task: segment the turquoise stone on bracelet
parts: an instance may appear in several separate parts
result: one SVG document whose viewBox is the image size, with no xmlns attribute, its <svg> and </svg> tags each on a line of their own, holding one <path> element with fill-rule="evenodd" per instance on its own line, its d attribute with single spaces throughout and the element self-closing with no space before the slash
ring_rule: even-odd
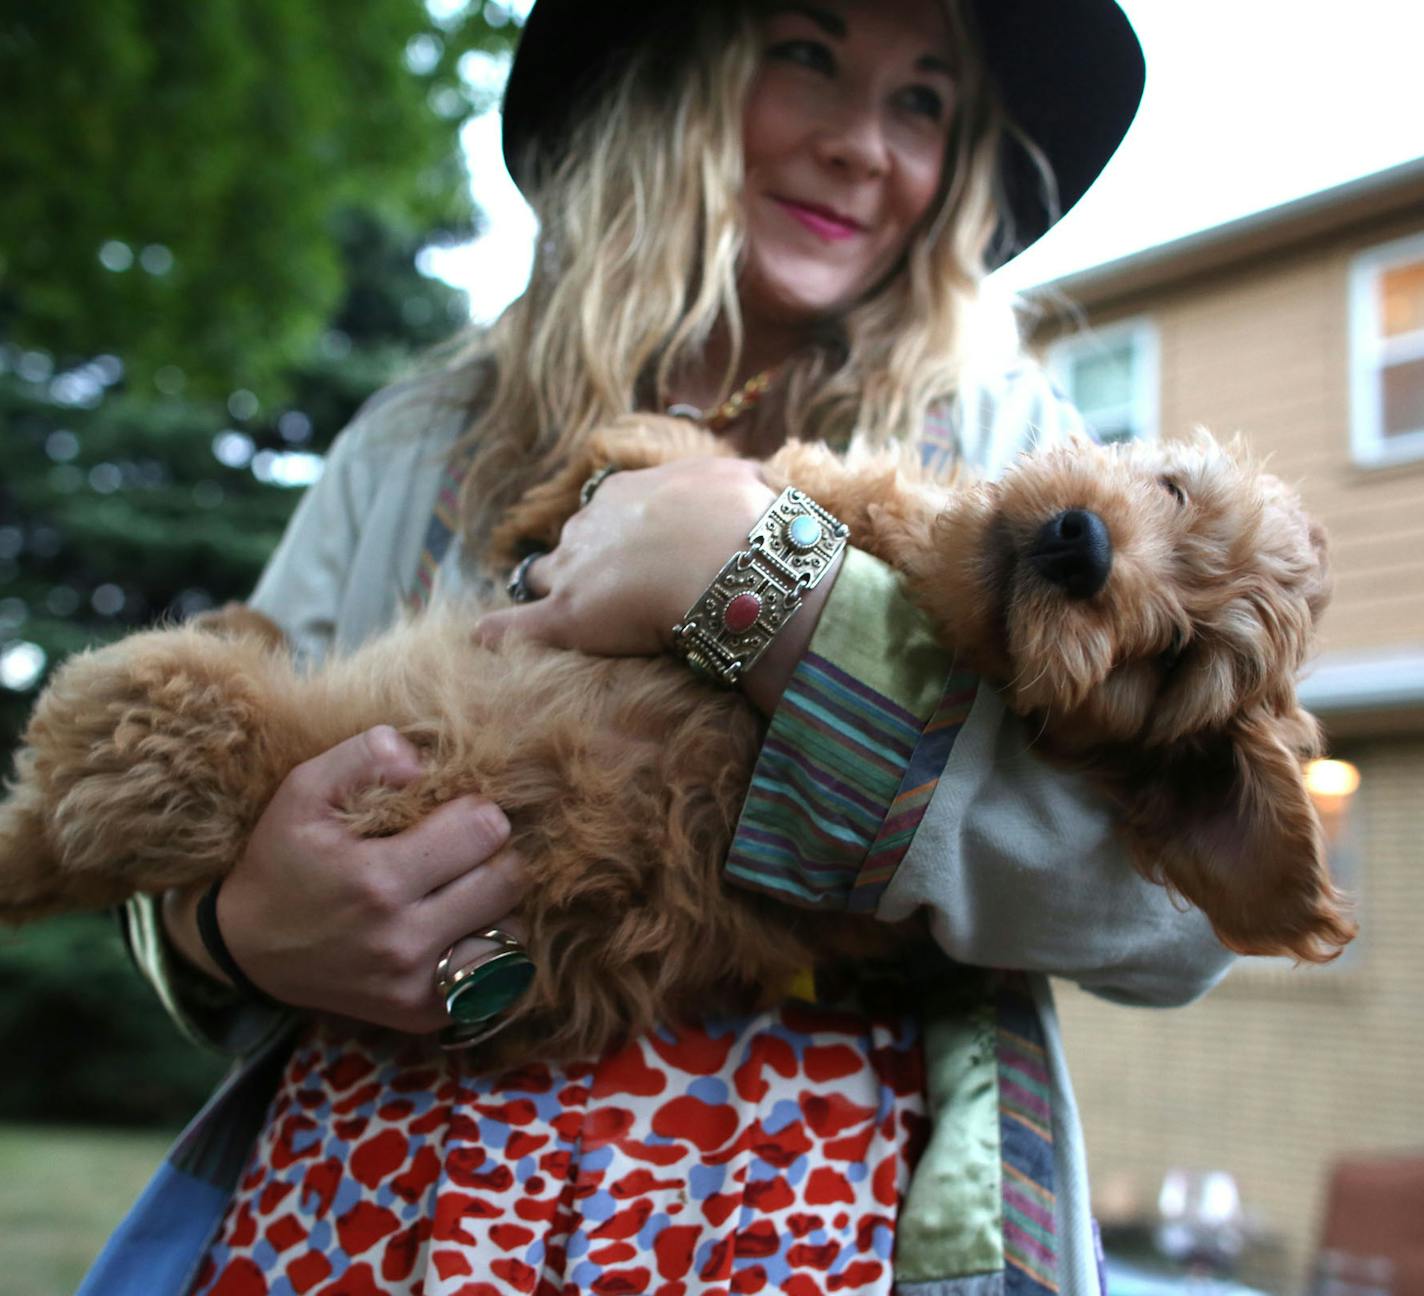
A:
<svg viewBox="0 0 1424 1296">
<path fill-rule="evenodd" d="M 814 548 L 820 542 L 823 533 L 821 525 L 809 514 L 803 513 L 792 519 L 787 528 L 787 538 L 792 547 L 803 552 Z"/>
<path fill-rule="evenodd" d="M 508 1008 L 524 991 L 533 979 L 534 965 L 521 950 L 508 950 L 494 955 L 473 971 L 452 990 L 446 1000 L 446 1011 L 456 1026 L 470 1026 L 490 1021 Z"/>
</svg>

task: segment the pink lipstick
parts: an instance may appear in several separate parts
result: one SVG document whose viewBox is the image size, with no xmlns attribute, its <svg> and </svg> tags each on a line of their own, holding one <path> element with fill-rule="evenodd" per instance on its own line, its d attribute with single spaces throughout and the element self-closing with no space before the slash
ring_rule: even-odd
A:
<svg viewBox="0 0 1424 1296">
<path fill-rule="evenodd" d="M 839 242 L 863 233 L 862 226 L 825 208 L 805 204 L 778 197 L 775 201 L 793 218 L 818 237 L 828 242 Z"/>
</svg>

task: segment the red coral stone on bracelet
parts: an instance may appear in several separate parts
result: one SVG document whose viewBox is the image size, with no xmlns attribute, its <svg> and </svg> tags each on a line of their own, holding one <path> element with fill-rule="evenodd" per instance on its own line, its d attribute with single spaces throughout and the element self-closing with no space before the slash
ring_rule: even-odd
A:
<svg viewBox="0 0 1424 1296">
<path fill-rule="evenodd" d="M 738 635 L 749 629 L 756 621 L 762 609 L 762 600 L 756 593 L 744 592 L 731 599 L 723 614 L 723 627 L 730 632 Z"/>
</svg>

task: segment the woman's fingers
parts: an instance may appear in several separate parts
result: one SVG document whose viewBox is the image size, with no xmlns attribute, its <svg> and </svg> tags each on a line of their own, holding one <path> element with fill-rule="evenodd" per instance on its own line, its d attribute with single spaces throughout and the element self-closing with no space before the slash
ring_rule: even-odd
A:
<svg viewBox="0 0 1424 1296">
<path fill-rule="evenodd" d="M 424 901 L 441 935 L 437 942 L 443 952 L 448 951 L 448 968 L 453 971 L 502 948 L 503 942 L 483 938 L 478 933 L 494 929 L 522 943 L 528 933 L 524 922 L 511 912 L 522 898 L 528 884 L 522 860 L 514 849 L 505 849 Z M 439 1027 L 448 1024 L 444 1002 L 432 974 L 431 1001 L 434 1011 L 440 1016 Z"/>
<path fill-rule="evenodd" d="M 523 925 L 511 916 L 527 891 L 528 881 L 522 857 L 512 848 L 506 848 L 425 898 L 421 905 L 423 919 L 429 923 L 435 943 L 443 949 L 458 944 L 472 933 L 495 926 L 520 939 L 525 935 Z"/>
<path fill-rule="evenodd" d="M 535 601 L 539 601 L 547 598 L 553 586 L 553 576 L 557 561 L 552 553 L 542 553 L 526 569 L 526 584 Z"/>
<path fill-rule="evenodd" d="M 556 648 L 578 647 L 570 630 L 568 599 L 566 595 L 546 594 L 537 601 L 488 612 L 475 623 L 471 633 L 476 641 L 488 647 L 495 647 L 507 638 L 532 640 Z"/>
<path fill-rule="evenodd" d="M 474 628 L 477 640 L 492 645 L 511 635 L 603 656 L 656 656 L 670 645 L 672 627 L 746 538 L 747 532 L 774 496 L 755 466 L 732 458 L 705 458 L 616 473 L 564 526 L 558 548 L 528 564 L 523 582 L 535 600 L 486 614 Z"/>
<path fill-rule="evenodd" d="M 339 811 L 363 787 L 406 784 L 422 772 L 418 752 L 391 728 L 379 727 L 345 742 L 291 772 L 255 826 L 244 855 L 223 884 L 219 917 L 231 953 L 251 981 L 281 1002 L 326 1011 L 407 1031 L 430 1031 L 445 1024 L 434 989 L 435 966 L 442 952 L 454 941 L 505 918 L 522 894 L 514 860 L 495 862 L 509 839 L 509 823 L 499 808 L 481 797 L 465 796 L 440 806 L 403 832 L 389 837 L 357 838 Z M 449 913 L 427 900 L 444 893 L 454 897 Z M 484 873 L 483 879 L 451 892 L 451 887 Z"/>
<path fill-rule="evenodd" d="M 282 791 L 291 797 L 307 799 L 326 808 L 337 808 L 354 792 L 376 785 L 404 786 L 420 775 L 422 767 L 418 750 L 392 726 L 380 725 L 347 739 L 294 769 L 282 786 Z"/>
<path fill-rule="evenodd" d="M 485 799 L 471 794 L 437 806 L 426 817 L 395 837 L 370 839 L 362 844 L 363 855 L 379 857 L 377 866 L 391 870 L 405 902 L 415 903 L 445 888 L 455 880 L 480 867 L 505 845 L 510 835 L 510 823 L 499 807 Z"/>
</svg>

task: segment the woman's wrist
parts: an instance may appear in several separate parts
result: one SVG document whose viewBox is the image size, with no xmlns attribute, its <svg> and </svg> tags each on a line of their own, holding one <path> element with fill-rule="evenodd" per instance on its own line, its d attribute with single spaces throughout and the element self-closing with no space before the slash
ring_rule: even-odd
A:
<svg viewBox="0 0 1424 1296">
<path fill-rule="evenodd" d="M 757 480 L 755 496 L 738 502 L 744 507 L 719 513 L 724 522 L 742 516 L 737 538 L 717 550 L 722 563 L 697 594 L 675 628 L 672 648 L 696 673 L 740 689 L 765 714 L 772 714 L 813 636 L 822 611 L 842 565 L 847 529 L 809 497 L 790 488 L 777 496 Z"/>
<path fill-rule="evenodd" d="M 799 611 L 788 620 L 742 681 L 742 691 L 758 710 L 768 717 L 775 711 L 792 676 L 808 649 L 843 562 L 843 551 L 835 556 L 821 581 L 803 596 Z"/>
<path fill-rule="evenodd" d="M 191 968 L 213 981 L 231 988 L 232 983 L 206 950 L 199 932 L 197 910 L 207 888 L 201 885 L 193 888 L 173 888 L 164 893 L 160 906 L 160 913 L 169 945 Z"/>
</svg>

